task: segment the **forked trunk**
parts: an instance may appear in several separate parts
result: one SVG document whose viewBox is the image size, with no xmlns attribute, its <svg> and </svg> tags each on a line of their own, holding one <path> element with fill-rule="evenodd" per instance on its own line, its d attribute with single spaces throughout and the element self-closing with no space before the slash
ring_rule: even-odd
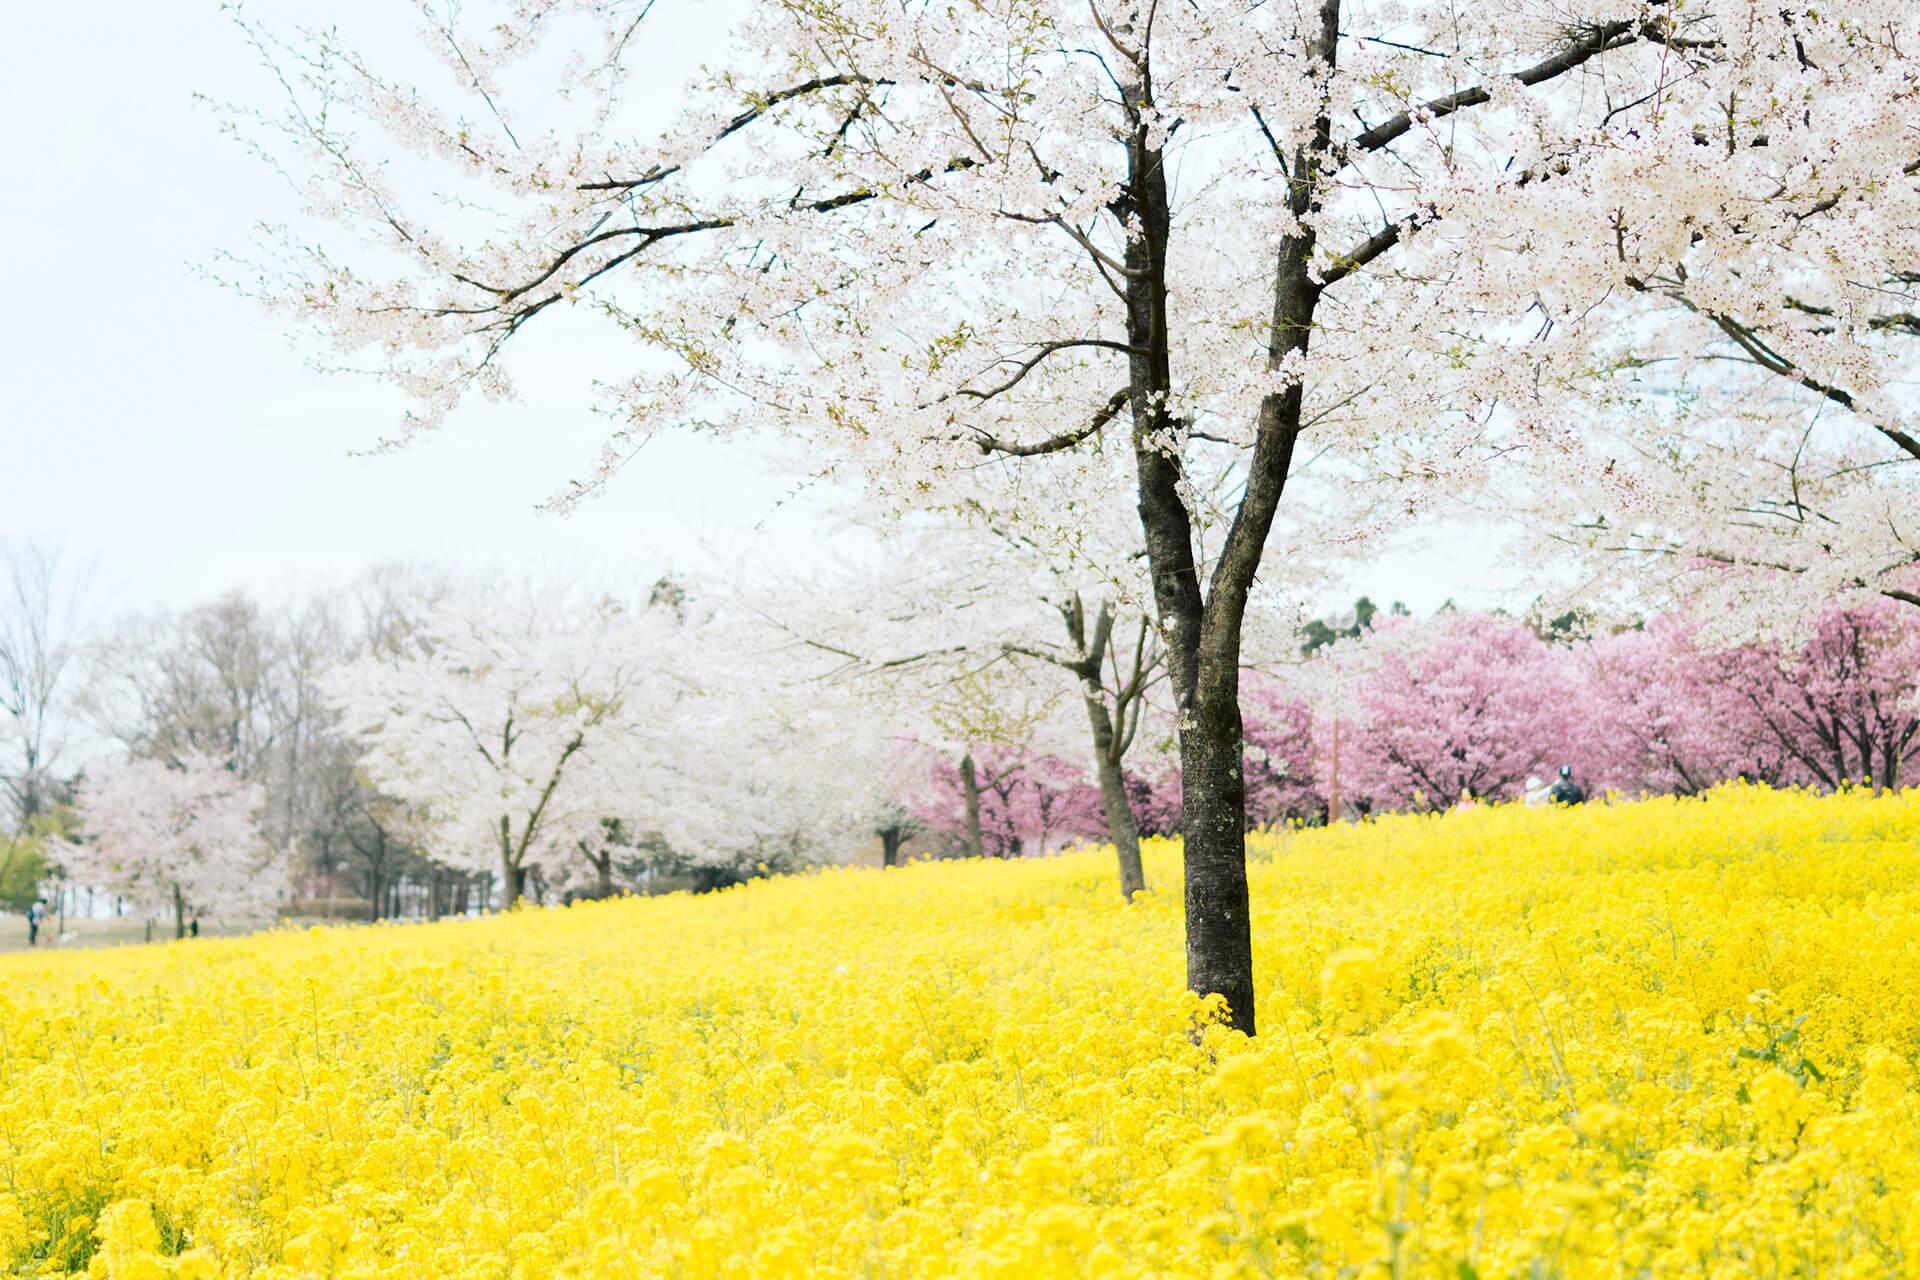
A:
<svg viewBox="0 0 1920 1280">
<path fill-rule="evenodd" d="M 1176 427 L 1167 411 L 1171 380 L 1166 332 L 1165 264 L 1169 217 L 1165 168 L 1143 118 L 1130 141 L 1129 213 L 1140 220 L 1141 233 L 1129 239 L 1127 250 L 1131 388 L 1140 516 L 1153 573 L 1156 606 L 1182 726 L 1180 734 L 1184 839 L 1183 867 L 1188 987 L 1201 997 L 1224 997 L 1230 1025 L 1251 1036 L 1256 1031 L 1244 842 L 1244 785 L 1241 772 L 1241 722 L 1237 699 L 1240 616 L 1266 529 L 1255 539 L 1241 528 L 1247 502 L 1271 503 L 1284 481 L 1286 461 L 1255 458 L 1230 567 L 1225 559 L 1213 574 L 1214 600 L 1203 599 L 1181 463 L 1155 442 Z"/>
</svg>

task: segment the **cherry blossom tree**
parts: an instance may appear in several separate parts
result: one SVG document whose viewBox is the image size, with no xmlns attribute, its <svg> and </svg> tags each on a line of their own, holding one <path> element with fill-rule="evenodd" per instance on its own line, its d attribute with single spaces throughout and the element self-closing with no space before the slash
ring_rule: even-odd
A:
<svg viewBox="0 0 1920 1280">
<path fill-rule="evenodd" d="M 487 593 L 452 598 L 435 607 L 404 645 L 339 668 L 328 679 L 345 725 L 365 746 L 361 767 L 383 792 L 404 803 L 421 832 L 414 840 L 451 865 L 498 874 L 507 903 L 535 890 L 600 895 L 615 890 L 616 867 L 650 860 L 720 880 L 846 857 L 872 829 L 873 787 L 891 772 L 887 743 L 842 700 L 810 685 L 782 651 L 781 639 L 729 602 L 656 589 L 645 607 L 575 592 L 513 598 Z"/>
<path fill-rule="evenodd" d="M 1677 616 L 1661 615 L 1638 627 L 1596 637 L 1578 656 L 1586 692 L 1579 699 L 1584 730 L 1578 752 L 1588 782 L 1630 793 L 1695 795 L 1736 776 L 1777 785 L 1801 780 L 1789 755 L 1767 726 L 1753 687 L 1756 676 L 1770 695 L 1784 691 L 1772 676 L 1779 671 L 1777 657 L 1750 644 L 1719 650 L 1702 643 L 1699 627 Z"/>
<path fill-rule="evenodd" d="M 1882 600 L 1848 609 L 1834 605 L 1822 613 L 1813 634 L 1796 653 L 1771 645 L 1750 647 L 1728 683 L 1750 704 L 1765 732 L 1762 749 L 1776 750 L 1805 778 L 1827 789 L 1863 782 L 1877 790 L 1899 786 L 1920 749 L 1920 622 L 1904 604 Z"/>
<path fill-rule="evenodd" d="M 824 654 L 834 675 L 886 690 L 905 717 L 953 721 L 954 695 L 1012 688 L 1027 678 L 989 678 L 987 670 L 1005 660 L 1038 664 L 1042 679 L 1063 677 L 1080 702 L 1090 740 L 1093 770 L 1116 855 L 1123 900 L 1146 887 L 1121 765 L 1135 741 L 1162 672 L 1159 637 L 1141 604 L 1127 556 L 1100 545 L 1092 529 L 1085 530 L 1073 564 L 1052 563 L 1030 540 L 989 522 L 920 522 L 892 537 L 912 547 L 893 561 L 904 572 L 858 571 L 833 587 L 781 591 L 761 605 L 795 640 Z M 983 782 L 975 744 L 1030 757 L 1032 718 L 994 726 L 989 715 L 964 733 L 954 780 L 958 794 L 978 802 Z M 854 614 L 821 605 L 862 596 L 885 601 L 878 608 Z M 984 854 L 984 843 L 967 835 L 967 846 Z M 1053 698 L 1038 702 L 1051 717 Z"/>
<path fill-rule="evenodd" d="M 230 920 L 253 918 L 269 913 L 288 883 L 285 853 L 268 846 L 255 823 L 263 795 L 212 757 L 190 752 L 172 761 L 126 758 L 90 768 L 78 797 L 87 838 L 64 854 L 70 879 L 111 889 L 152 912 L 171 912 L 178 938 L 186 936 L 190 921 L 206 916 Z"/>
<path fill-rule="evenodd" d="M 943 759 L 935 762 L 929 789 L 916 812 L 926 826 L 948 834 L 963 850 L 971 820 L 968 805 L 976 802 L 985 855 L 1004 858 L 1044 852 L 1058 839 L 1106 837 L 1104 802 L 1098 790 L 1086 783 L 1084 771 L 1055 756 L 1026 757 L 1014 752 L 993 752 L 975 760 L 974 798 L 970 801 L 960 769 Z"/>
<path fill-rule="evenodd" d="M 1881 599 L 1851 609 L 1832 604 L 1817 617 L 1810 638 L 1794 646 L 1773 639 L 1716 647 L 1703 640 L 1704 629 L 1682 616 L 1665 616 L 1587 641 L 1551 644 L 1517 621 L 1490 615 L 1447 615 L 1423 624 L 1395 623 L 1365 635 L 1354 647 L 1374 650 L 1368 663 L 1352 662 L 1342 693 L 1355 718 L 1342 758 L 1347 784 L 1373 808 L 1445 808 L 1464 788 L 1483 798 L 1515 798 L 1520 780 L 1569 762 L 1588 791 L 1696 795 L 1735 777 L 1775 785 L 1899 787 L 1920 749 L 1920 622 L 1904 604 Z"/>
<path fill-rule="evenodd" d="M 1248 604 L 1298 462 L 1384 479 L 1402 512 L 1468 489 L 1512 451 L 1581 452 L 1566 390 L 1593 380 L 1595 348 L 1630 319 L 1664 334 L 1682 268 L 1684 308 L 1758 332 L 1761 297 L 1779 313 L 1800 296 L 1766 256 L 1794 227 L 1839 206 L 1860 207 L 1910 171 L 1900 54 L 1920 36 L 1905 4 L 1864 0 L 1865 18 L 1749 0 L 1524 0 L 1481 8 L 1333 0 L 1298 6 L 1108 0 L 903 8 L 886 0 L 756 4 L 664 131 L 641 125 L 635 11 L 578 0 L 472 18 L 424 10 L 448 79 L 437 95 L 318 31 L 286 41 L 248 27 L 290 96 L 263 137 L 324 217 L 365 241 L 315 246 L 300 227 L 256 256 L 243 283 L 347 353 L 367 351 L 416 404 L 404 432 L 432 429 L 469 394 L 510 395 L 505 365 L 519 335 L 566 313 L 606 316 L 651 353 L 603 379 L 623 420 L 598 466 L 562 504 L 611 475 L 655 426 L 686 422 L 724 433 L 776 429 L 903 505 L 980 466 L 1046 457 L 1076 473 L 1082 498 L 1138 510 L 1180 732 L 1189 984 L 1254 1031 L 1239 677 Z M 520 105 L 543 42 L 587 50 L 569 69 L 566 111 Z M 1225 458 L 1240 478 L 1219 537 L 1203 538 L 1192 500 L 1209 458 Z M 1072 511 L 1026 512 L 1052 538 L 1071 536 Z M 1796 262 L 1851 250 L 1839 234 L 1796 247 Z"/>
<path fill-rule="evenodd" d="M 1920 473 L 1920 460 L 1785 378 L 1765 381 L 1714 369 L 1685 381 L 1641 373 L 1636 396 L 1618 395 L 1610 413 L 1634 421 L 1610 426 L 1606 410 L 1594 410 L 1587 448 L 1606 461 L 1589 469 L 1558 466 L 1536 486 L 1519 488 L 1521 517 L 1537 531 L 1540 544 L 1581 569 L 1563 584 L 1564 599 L 1587 606 L 1608 597 L 1626 617 L 1652 609 L 1685 611 L 1705 627 L 1708 640 L 1724 644 L 1767 635 L 1802 642 L 1829 603 L 1853 606 L 1886 599 L 1920 606 L 1920 536 L 1911 495 Z"/>
<path fill-rule="evenodd" d="M 1579 669 L 1571 652 L 1551 649 L 1521 623 L 1485 615 L 1441 616 L 1408 648 L 1388 653 L 1358 695 L 1359 721 L 1351 740 L 1348 787 L 1377 808 L 1448 808 L 1465 792 L 1481 798 L 1516 799 L 1528 775 L 1546 773 L 1568 753 L 1579 722 Z"/>
<path fill-rule="evenodd" d="M 1325 802 L 1318 776 L 1318 754 L 1311 710 L 1305 702 L 1274 682 L 1260 682 L 1249 688 L 1246 722 L 1247 763 L 1247 815 L 1250 828 L 1305 820 L 1324 808 Z"/>
<path fill-rule="evenodd" d="M 370 655 L 330 672 L 329 687 L 346 729 L 366 746 L 361 765 L 379 788 L 407 803 L 432 832 L 431 845 L 444 861 L 499 873 L 503 901 L 511 905 L 525 894 L 528 871 L 540 864 L 556 879 L 581 842 L 599 834 L 602 819 L 622 813 L 620 798 L 608 793 L 617 754 L 625 752 L 646 652 L 629 633 L 618 607 L 543 599 L 519 602 L 456 599 L 436 609 L 407 650 L 387 656 Z"/>
</svg>

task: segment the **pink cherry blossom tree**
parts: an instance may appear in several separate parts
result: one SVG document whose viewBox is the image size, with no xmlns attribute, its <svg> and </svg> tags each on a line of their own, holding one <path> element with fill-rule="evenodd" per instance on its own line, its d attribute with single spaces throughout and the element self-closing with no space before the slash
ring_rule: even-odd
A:
<svg viewBox="0 0 1920 1280">
<path fill-rule="evenodd" d="M 1464 790 L 1483 798 L 1514 798 L 1523 779 L 1568 762 L 1589 792 L 1696 794 L 1735 777 L 1775 785 L 1898 787 L 1920 751 L 1920 623 L 1904 604 L 1882 599 L 1851 608 L 1832 605 L 1817 616 L 1811 637 L 1795 646 L 1774 639 L 1714 647 L 1698 624 L 1672 615 L 1587 640 L 1553 644 L 1514 620 L 1484 614 L 1444 616 L 1423 624 L 1398 624 L 1367 635 L 1356 648 L 1373 651 L 1342 691 L 1353 718 L 1341 759 L 1347 786 L 1371 808 L 1445 808 Z"/>
<path fill-rule="evenodd" d="M 1010 750 L 979 754 L 973 762 L 978 799 L 978 820 L 986 856 L 1006 858 L 1044 852 L 1061 840 L 1107 837 L 1106 820 L 1100 792 L 1086 781 L 1083 771 L 1055 756 L 1026 757 Z M 933 767 L 927 790 L 915 812 L 927 827 L 947 835 L 956 847 L 964 848 L 968 823 L 966 785 L 958 767 L 941 759 Z"/>
<path fill-rule="evenodd" d="M 1448 808 L 1465 792 L 1486 799 L 1516 799 L 1529 775 L 1544 773 L 1568 755 L 1580 721 L 1578 663 L 1568 650 L 1551 648 L 1520 622 L 1487 615 L 1442 615 L 1409 647 L 1388 653 L 1358 694 L 1356 724 L 1343 762 L 1350 792 L 1379 808 Z"/>
<path fill-rule="evenodd" d="M 1586 690 L 1580 702 L 1584 731 L 1579 749 L 1591 781 L 1629 793 L 1694 795 L 1736 776 L 1781 786 L 1801 776 L 1749 692 L 1757 670 L 1768 690 L 1779 691 L 1768 673 L 1777 671 L 1777 659 L 1751 644 L 1720 650 L 1702 643 L 1698 627 L 1676 616 L 1662 615 L 1642 626 L 1596 637 L 1578 656 Z"/>
<path fill-rule="evenodd" d="M 1260 683 L 1249 690 L 1246 726 L 1247 760 L 1247 818 L 1250 827 L 1273 826 L 1289 821 L 1305 821 L 1324 810 L 1325 800 L 1318 774 L 1318 754 L 1312 714 L 1307 704 L 1273 683 Z"/>
<path fill-rule="evenodd" d="M 1862 782 L 1877 790 L 1901 786 L 1920 748 L 1920 611 L 1882 599 L 1851 608 L 1831 607 L 1820 615 L 1813 635 L 1794 653 L 1773 645 L 1749 647 L 1727 683 L 1748 703 L 1761 729 L 1761 749 L 1780 753 L 1790 770 L 1826 789 Z"/>
</svg>

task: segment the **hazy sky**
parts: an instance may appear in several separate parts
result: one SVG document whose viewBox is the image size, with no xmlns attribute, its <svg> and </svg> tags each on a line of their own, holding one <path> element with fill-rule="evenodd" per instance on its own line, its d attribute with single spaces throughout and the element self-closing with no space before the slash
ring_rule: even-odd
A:
<svg viewBox="0 0 1920 1280">
<path fill-rule="evenodd" d="M 794 483 L 740 453 L 684 438 L 656 438 L 603 498 L 565 519 L 537 514 L 533 506 L 584 467 L 602 436 L 584 377 L 592 353 L 528 345 L 513 368 L 523 402 L 465 410 L 439 435 L 402 453 L 354 458 L 397 419 L 398 403 L 380 388 L 310 372 L 284 340 L 277 320 L 195 274 L 222 246 L 241 247 L 253 222 L 291 212 L 281 182 L 229 140 L 194 95 L 256 101 L 269 89 L 249 50 L 213 0 L 110 0 L 107 5 L 12 5 L 0 51 L 0 217 L 14 301 L 0 313 L 1 540 L 34 539 L 94 565 L 96 611 L 188 605 L 235 585 L 272 595 L 343 580 L 381 560 L 432 560 L 461 568 L 630 580 L 667 567 L 813 555 L 820 528 L 806 501 L 781 502 Z M 1423 610 L 1449 596 L 1476 597 L 1484 574 L 1452 548 L 1377 565 L 1355 579 L 1381 598 L 1401 597 Z M 350 33 L 390 22 L 392 0 L 260 0 L 248 9 L 263 19 L 325 20 Z"/>
</svg>

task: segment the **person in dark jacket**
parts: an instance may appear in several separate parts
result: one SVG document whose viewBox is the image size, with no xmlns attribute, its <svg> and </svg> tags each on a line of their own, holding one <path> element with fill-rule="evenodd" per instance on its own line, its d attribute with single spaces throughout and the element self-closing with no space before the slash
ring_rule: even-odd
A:
<svg viewBox="0 0 1920 1280">
<path fill-rule="evenodd" d="M 1570 765 L 1561 765 L 1558 778 L 1548 792 L 1549 801 L 1556 804 L 1575 805 L 1583 803 L 1586 798 L 1585 791 L 1572 779 L 1572 770 Z"/>
</svg>

